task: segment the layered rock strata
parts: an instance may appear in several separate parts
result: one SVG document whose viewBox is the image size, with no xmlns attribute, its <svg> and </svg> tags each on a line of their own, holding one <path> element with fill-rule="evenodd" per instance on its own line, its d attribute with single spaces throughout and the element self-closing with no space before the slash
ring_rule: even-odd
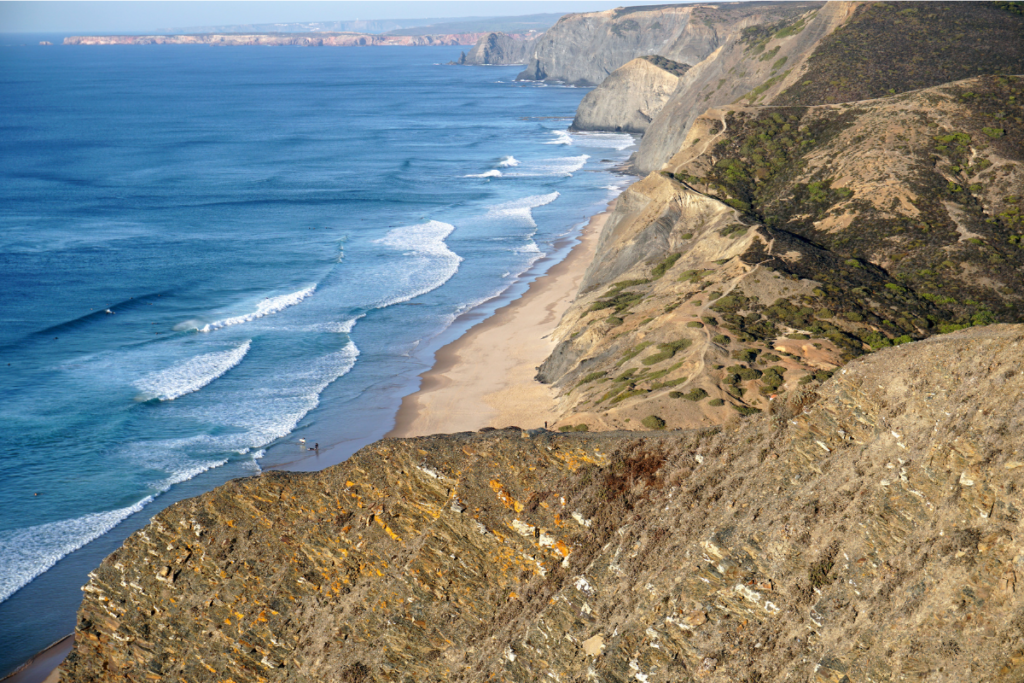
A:
<svg viewBox="0 0 1024 683">
<path fill-rule="evenodd" d="M 538 34 L 532 34 L 525 36 L 515 36 L 500 32 L 491 32 L 481 37 L 470 51 L 460 57 L 458 64 L 483 65 L 511 65 L 526 64 L 532 53 Z"/>
<path fill-rule="evenodd" d="M 671 95 L 680 79 L 679 72 L 685 73 L 687 67 L 674 62 L 676 73 L 656 65 L 646 58 L 637 58 L 618 68 L 596 88 L 585 96 L 580 104 L 570 129 L 576 131 L 606 131 L 643 133 Z"/>
<path fill-rule="evenodd" d="M 755 24 L 772 24 L 795 17 L 822 5 L 816 2 L 772 3 L 759 2 L 716 5 L 669 5 L 621 8 L 600 12 L 565 15 L 540 38 L 527 68 L 518 78 L 522 80 L 553 80 L 582 85 L 598 85 L 615 70 L 635 58 L 647 55 L 658 55 L 685 64 L 697 64 L 712 55 L 722 42 L 722 36 Z"/>
<path fill-rule="evenodd" d="M 868 680 L 1020 681 L 1024 675 L 1024 599 L 1018 585 L 1024 568 L 1020 492 L 1024 484 L 1024 452 L 1016 436 L 1024 431 L 1024 327 L 993 326 L 937 337 L 856 360 L 820 387 L 812 386 L 733 429 L 655 434 L 560 435 L 516 430 L 377 442 L 339 466 L 314 474 L 272 473 L 237 481 L 164 510 L 92 573 L 80 611 L 74 651 L 61 668 L 61 681 L 348 681 L 437 680 L 851 681 Z"/>
</svg>

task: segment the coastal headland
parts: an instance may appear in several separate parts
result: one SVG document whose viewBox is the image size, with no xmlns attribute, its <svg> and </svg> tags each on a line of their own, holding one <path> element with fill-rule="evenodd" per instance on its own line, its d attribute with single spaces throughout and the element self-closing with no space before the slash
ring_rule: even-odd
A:
<svg viewBox="0 0 1024 683">
<path fill-rule="evenodd" d="M 580 248 L 525 295 L 439 353 L 419 392 L 404 401 L 394 435 L 364 448 L 342 464 L 314 473 L 271 472 L 236 481 L 165 509 L 92 572 L 78 618 L 74 650 L 61 668 L 61 680 L 296 681 L 477 680 L 806 681 L 929 680 L 1012 683 L 1024 680 L 1024 594 L 1016 586 L 1024 570 L 1019 493 L 1024 486 L 1024 370 L 1024 222 L 1024 15 L 1016 4 L 829 2 L 633 7 L 566 17 L 539 38 L 521 79 L 595 85 L 624 69 L 589 101 L 602 131 L 637 125 L 636 102 L 644 102 L 644 136 L 631 168 L 641 176 L 584 234 Z"/>
</svg>

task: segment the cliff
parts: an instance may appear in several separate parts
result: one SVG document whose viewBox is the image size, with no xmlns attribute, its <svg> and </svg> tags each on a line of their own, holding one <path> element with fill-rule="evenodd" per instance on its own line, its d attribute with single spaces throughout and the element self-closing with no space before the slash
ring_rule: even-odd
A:
<svg viewBox="0 0 1024 683">
<path fill-rule="evenodd" d="M 1020 364 L 1024 327 L 990 326 L 937 337 L 856 360 L 818 388 L 813 385 L 733 429 L 657 434 L 563 435 L 506 431 L 377 442 L 339 466 L 314 474 L 272 473 L 237 481 L 164 510 L 94 571 L 84 593 L 73 652 L 61 669 L 61 681 L 170 680 L 196 681 L 589 680 L 691 681 L 869 680 L 1020 681 L 1024 676 L 1023 597 L 1016 584 L 1024 568 L 1019 492 L 1024 484 L 1024 451 L 1012 436 L 1024 430 L 1024 376 Z"/>
<path fill-rule="evenodd" d="M 697 64 L 713 53 L 721 43 L 721 36 L 753 24 L 778 22 L 797 16 L 821 3 L 742 3 L 734 5 L 671 5 L 621 8 L 600 12 L 565 15 L 540 38 L 527 68 L 518 78 L 522 80 L 553 80 L 582 85 L 598 85 L 615 70 L 635 58 L 647 55 L 657 55 L 685 64 Z"/>
<path fill-rule="evenodd" d="M 905 92 L 984 74 L 1024 74 L 1024 18 L 992 4 L 955 2 L 920 4 L 909 3 L 828 2 L 825 6 L 779 22 L 759 19 L 746 25 L 716 23 L 717 49 L 701 62 L 695 61 L 645 135 L 635 160 L 636 170 L 645 173 L 657 170 L 680 149 L 693 122 L 706 110 L 743 100 L 748 105 L 810 105 L 855 101 Z"/>
<path fill-rule="evenodd" d="M 596 88 L 586 95 L 579 106 L 570 130 L 608 131 L 642 133 L 646 130 L 653 118 L 661 109 L 677 85 L 680 76 L 686 72 L 688 66 L 663 60 L 668 68 L 656 65 L 649 58 L 637 58 L 618 68 Z"/>
<path fill-rule="evenodd" d="M 673 429 L 719 424 L 736 415 L 770 409 L 773 397 L 830 374 L 856 356 L 939 333 L 995 322 L 1024 322 L 1024 225 L 1020 217 L 1020 188 L 1024 186 L 1023 77 L 988 76 L 846 106 L 786 107 L 733 106 L 709 111 L 694 123 L 684 144 L 662 173 L 652 174 L 623 192 L 602 233 L 596 254 L 574 302 L 554 333 L 558 345 L 537 376 L 559 389 L 559 428 L 631 429 L 653 414 Z"/>
<path fill-rule="evenodd" d="M 538 34 L 531 34 L 527 36 L 515 36 L 498 32 L 491 32 L 481 37 L 473 48 L 459 59 L 459 64 L 484 65 L 506 65 L 525 64 L 532 53 Z"/>
<path fill-rule="evenodd" d="M 250 45 L 283 46 L 368 46 L 391 45 L 407 46 L 446 45 L 462 45 L 473 44 L 486 34 L 479 33 L 411 36 L 347 33 L 281 33 L 247 34 L 230 33 L 220 34 L 162 35 L 71 36 L 64 39 L 64 45 L 144 45 L 189 44 L 227 46 Z"/>
</svg>

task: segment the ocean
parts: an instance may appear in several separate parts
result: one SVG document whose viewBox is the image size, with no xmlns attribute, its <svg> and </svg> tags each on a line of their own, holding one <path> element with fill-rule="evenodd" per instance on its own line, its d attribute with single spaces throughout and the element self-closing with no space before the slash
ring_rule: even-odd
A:
<svg viewBox="0 0 1024 683">
<path fill-rule="evenodd" d="M 0 485 L 0 676 L 72 629 L 86 573 L 165 505 L 266 468 L 316 469 L 342 459 L 389 431 L 401 398 L 417 388 L 417 375 L 430 367 L 435 349 L 523 291 L 527 283 L 564 255 L 581 226 L 629 181 L 611 171 L 636 149 L 631 136 L 565 132 L 585 89 L 513 81 L 521 67 L 445 67 L 463 48 L 298 48 L 175 46 L 69 47 L 0 46 Z M 321 458 L 303 448 L 300 439 L 320 444 Z"/>
</svg>

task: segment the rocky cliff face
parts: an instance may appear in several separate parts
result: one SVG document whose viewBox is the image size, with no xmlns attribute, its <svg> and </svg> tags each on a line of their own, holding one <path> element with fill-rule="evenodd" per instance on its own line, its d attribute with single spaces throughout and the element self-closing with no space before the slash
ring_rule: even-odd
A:
<svg viewBox="0 0 1024 683">
<path fill-rule="evenodd" d="M 671 95 L 679 80 L 677 73 L 685 73 L 687 66 L 672 62 L 675 73 L 655 64 L 647 58 L 637 58 L 618 68 L 596 88 L 585 96 L 578 108 L 570 130 L 609 131 L 643 133 Z"/>
<path fill-rule="evenodd" d="M 596 258 L 586 274 L 579 295 L 555 332 L 556 352 L 541 366 L 539 378 L 559 388 L 560 428 L 631 429 L 653 414 L 673 428 L 721 423 L 736 414 L 769 409 L 772 397 L 827 376 L 853 357 L 889 346 L 973 325 L 1024 321 L 1024 225 L 1020 217 L 1020 189 L 1024 184 L 1022 77 L 984 77 L 847 106 L 764 108 L 740 106 L 711 110 L 695 121 L 683 147 L 662 172 L 634 184 L 620 198 L 602 233 Z"/>
<path fill-rule="evenodd" d="M 754 23 L 772 23 L 800 14 L 821 3 L 750 3 L 734 5 L 721 5 L 636 7 L 565 16 L 538 41 L 535 52 L 527 68 L 518 78 L 525 80 L 556 80 L 574 84 L 598 85 L 616 69 L 637 57 L 656 54 L 684 64 L 697 64 L 713 53 L 721 43 L 721 35 Z"/>
<path fill-rule="evenodd" d="M 716 23 L 717 49 L 688 72 L 645 135 L 635 161 L 636 169 L 644 173 L 657 170 L 680 149 L 693 122 L 706 110 L 740 101 L 757 105 L 810 105 L 867 99 L 929 87 L 982 74 L 1019 74 L 1024 72 L 1024 18 L 996 6 L 956 2 L 930 4 L 830 2 L 823 7 L 777 22 L 758 17 L 744 25 Z"/>
<path fill-rule="evenodd" d="M 1024 568 L 1020 491 L 1024 484 L 1024 452 L 1016 436 L 1024 430 L 1024 327 L 993 326 L 937 337 L 856 360 L 819 388 L 813 385 L 733 429 L 659 434 L 560 435 L 506 431 L 378 442 L 339 466 L 314 474 L 269 474 L 238 481 L 165 510 L 92 573 L 80 613 L 74 651 L 61 668 L 61 680 L 307 681 L 478 680 L 808 681 L 829 682 L 868 680 L 1018 681 L 1024 678 L 1024 600 L 1018 584 Z"/>
<path fill-rule="evenodd" d="M 481 37 L 473 48 L 459 60 L 459 64 L 484 65 L 507 65 L 526 64 L 533 50 L 538 34 L 532 34 L 528 37 L 520 36 L 514 36 L 498 32 L 491 32 Z"/>
</svg>

